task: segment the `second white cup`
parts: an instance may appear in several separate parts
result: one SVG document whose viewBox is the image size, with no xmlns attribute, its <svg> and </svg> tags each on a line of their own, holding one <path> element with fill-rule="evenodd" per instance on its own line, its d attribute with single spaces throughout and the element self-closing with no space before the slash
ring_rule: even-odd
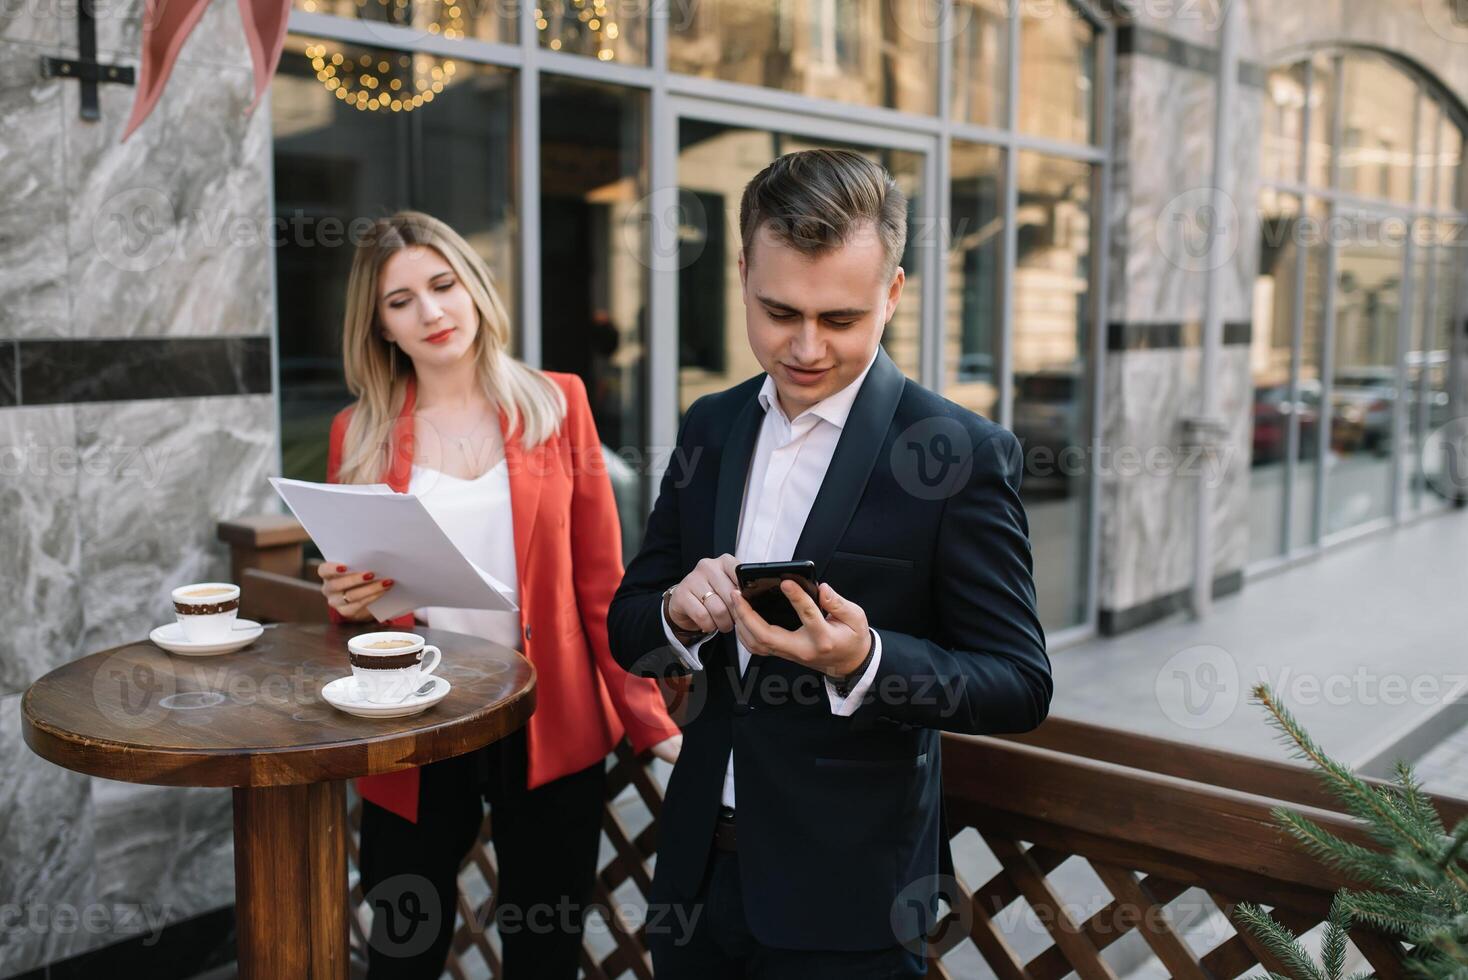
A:
<svg viewBox="0 0 1468 980">
<path fill-rule="evenodd" d="M 359 698 L 372 703 L 387 703 L 399 701 L 418 688 L 426 677 L 438 667 L 441 661 L 441 652 L 438 647 L 426 644 L 423 636 L 407 632 L 383 631 L 355 636 L 348 641 L 349 657 Z"/>
</svg>

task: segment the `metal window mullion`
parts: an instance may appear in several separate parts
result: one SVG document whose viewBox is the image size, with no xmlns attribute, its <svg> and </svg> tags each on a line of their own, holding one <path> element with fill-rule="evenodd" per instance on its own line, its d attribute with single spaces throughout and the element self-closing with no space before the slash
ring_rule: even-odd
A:
<svg viewBox="0 0 1468 980">
<path fill-rule="evenodd" d="M 903 150 L 918 153 L 929 153 L 936 133 L 897 132 L 865 122 L 809 116 L 803 114 L 725 103 L 670 93 L 669 98 L 672 111 L 677 118 L 693 118 L 730 126 L 757 130 L 782 136 L 843 141 L 879 149 Z"/>
<path fill-rule="evenodd" d="M 1335 302 L 1338 265 L 1338 245 L 1327 236 L 1325 244 L 1327 250 L 1326 275 L 1323 287 L 1324 300 L 1321 361 L 1321 404 L 1322 424 L 1318 426 L 1317 471 L 1313 519 L 1314 529 L 1313 544 L 1322 545 L 1326 535 L 1327 484 L 1330 478 L 1326 464 L 1333 425 L 1333 374 L 1335 367 Z M 1342 57 L 1337 55 L 1332 58 L 1333 70 L 1332 84 L 1331 155 L 1328 167 L 1328 184 L 1333 188 L 1339 177 L 1339 150 L 1343 129 L 1343 112 L 1344 82 Z M 1327 227 L 1331 227 L 1338 208 L 1337 202 L 1330 198 L 1327 205 Z"/>
<path fill-rule="evenodd" d="M 439 34 L 428 34 L 419 28 L 294 10 L 288 15 L 287 32 L 363 46 L 429 54 L 471 62 L 519 68 L 524 62 L 523 46 L 468 38 L 447 38 Z"/>
<path fill-rule="evenodd" d="M 1439 250 L 1444 247 L 1434 234 L 1432 246 L 1426 250 L 1426 274 L 1424 287 L 1421 348 L 1425 357 L 1432 339 L 1436 319 L 1438 294 L 1437 281 Z M 1419 480 L 1418 501 L 1425 506 L 1425 461 L 1424 444 L 1430 420 L 1428 395 L 1430 390 L 1429 373 L 1425 361 L 1419 372 L 1417 420 L 1420 440 L 1417 446 L 1416 469 Z M 1438 126 L 1433 138 L 1432 158 L 1434 162 L 1429 190 L 1429 200 L 1436 200 L 1442 168 L 1437 165 L 1442 146 L 1443 134 L 1447 125 L 1451 124 L 1443 111 L 1438 117 Z M 1454 361 L 1452 352 L 1454 331 L 1450 331 L 1449 345 L 1450 378 Z"/>
<path fill-rule="evenodd" d="M 599 60 L 590 56 L 571 52 L 542 49 L 537 46 L 533 56 L 541 73 L 565 75 L 598 82 L 637 88 L 651 88 L 655 83 L 655 71 L 645 66 Z"/>
<path fill-rule="evenodd" d="M 1226 188 L 1232 175 L 1228 120 L 1232 118 L 1238 72 L 1237 51 L 1237 11 L 1231 7 L 1224 9 L 1220 33 L 1214 109 L 1212 183 L 1210 195 L 1216 213 L 1224 213 L 1223 203 L 1228 199 Z M 1219 398 L 1216 374 L 1222 354 L 1222 294 L 1228 256 L 1223 235 L 1210 228 L 1209 267 L 1206 278 L 1203 329 L 1200 357 L 1198 418 L 1210 425 L 1217 417 Z M 1196 618 L 1206 618 L 1212 607 L 1214 572 L 1213 515 L 1214 495 L 1212 484 L 1201 476 L 1197 482 L 1191 613 Z M 1210 444 L 1213 436 L 1205 433 L 1200 440 L 1205 446 Z"/>
<path fill-rule="evenodd" d="M 939 56 L 937 74 L 939 132 L 931 155 L 932 189 L 928 199 L 933 216 L 933 227 L 925 233 L 924 240 L 928 242 L 927 300 L 924 304 L 920 347 L 922 383 L 931 390 L 942 393 L 944 385 L 948 259 L 952 217 L 951 188 L 952 41 L 946 28 L 939 31 Z M 953 23 L 955 0 L 941 0 L 939 24 L 948 29 Z"/>
<path fill-rule="evenodd" d="M 668 73 L 665 79 L 669 90 L 673 95 L 765 110 L 854 121 L 890 131 L 935 134 L 940 127 L 936 115 L 906 113 L 892 108 L 822 99 L 790 91 L 719 79 Z"/>
<path fill-rule="evenodd" d="M 664 220 L 663 215 L 677 215 L 678 200 L 677 117 L 668 88 L 668 4 L 653 4 L 649 9 L 649 31 L 654 80 L 649 96 L 648 125 L 649 214 L 643 225 L 648 230 L 642 246 L 648 258 L 649 284 L 647 329 L 649 394 L 649 416 L 648 435 L 652 449 L 644 499 L 649 511 L 656 498 L 658 485 L 675 449 L 679 419 L 679 325 L 677 318 L 676 220 Z M 672 241 L 663 241 L 663 234 L 672 234 Z"/>
<path fill-rule="evenodd" d="M 519 296 L 521 359 L 528 365 L 539 368 L 543 362 L 543 345 L 541 315 L 541 278 L 539 78 L 537 64 L 538 32 L 535 26 L 533 4 L 522 4 L 519 19 L 519 48 L 523 60 L 517 90 L 516 160 L 519 173 L 516 190 L 519 219 Z"/>
<path fill-rule="evenodd" d="M 1004 216 L 1002 253 L 1001 302 L 1001 322 L 998 369 L 999 382 L 998 401 L 998 421 L 1004 427 L 1012 429 L 1014 389 L 1013 376 L 1014 316 L 1014 292 L 1017 258 L 1018 148 L 1012 137 L 1016 129 L 1018 114 L 1019 54 L 1021 0 L 1009 0 L 1006 41 L 1007 49 L 1005 111 L 1006 129 L 1011 136 L 1004 146 Z"/>
<path fill-rule="evenodd" d="M 1411 234 L 1411 219 L 1409 219 L 1409 230 L 1401 256 L 1402 270 L 1398 309 L 1395 378 L 1396 396 L 1392 403 L 1390 462 L 1391 488 L 1389 511 L 1396 524 L 1402 521 L 1406 505 L 1405 498 L 1409 477 L 1404 468 L 1410 461 L 1405 459 L 1403 451 L 1407 434 L 1407 405 L 1411 402 L 1407 395 L 1407 358 L 1413 336 L 1412 304 L 1414 288 L 1415 235 Z M 1415 157 L 1423 115 L 1424 92 L 1419 87 L 1414 98 L 1410 143 Z M 1409 170 L 1409 199 L 1415 202 L 1419 179 L 1418 168 L 1414 165 Z"/>
<path fill-rule="evenodd" d="M 1285 463 L 1279 553 L 1287 556 L 1293 548 L 1294 533 L 1294 495 L 1298 480 L 1298 461 L 1301 435 L 1299 421 L 1301 401 L 1300 390 L 1300 373 L 1303 363 L 1304 309 L 1310 255 L 1302 247 L 1296 233 L 1295 270 L 1292 287 L 1291 343 L 1288 394 L 1291 411 L 1287 422 Z M 1311 101 L 1309 97 L 1314 81 L 1313 60 L 1304 61 L 1304 90 L 1306 94 L 1301 117 L 1301 149 L 1296 162 L 1296 176 L 1302 185 L 1308 181 L 1310 149 Z M 1297 214 L 1301 221 L 1308 220 L 1307 199 L 1302 195 L 1295 195 Z"/>
<path fill-rule="evenodd" d="M 1095 277 L 1090 343 L 1091 371 L 1091 400 L 1090 462 L 1088 470 L 1087 551 L 1085 567 L 1085 624 L 1094 630 L 1099 617 L 1100 536 L 1100 456 L 1103 438 L 1102 423 L 1105 382 L 1105 341 L 1109 296 L 1108 216 L 1110 212 L 1111 162 L 1114 142 L 1114 104 L 1117 66 L 1115 32 L 1109 25 L 1100 28 L 1099 47 L 1102 61 L 1097 70 L 1097 83 L 1101 88 L 1098 110 L 1101 114 L 1102 127 L 1101 136 L 1102 161 L 1094 167 L 1093 187 L 1099 186 L 1099 193 L 1092 192 L 1092 273 Z"/>
<path fill-rule="evenodd" d="M 1000 145 L 1017 144 L 1021 149 L 1037 151 L 1048 155 L 1092 162 L 1099 162 L 1104 154 L 1099 146 L 1077 143 L 1010 131 L 987 125 L 953 120 L 948 130 L 953 137 L 971 142 L 988 143 Z"/>
</svg>

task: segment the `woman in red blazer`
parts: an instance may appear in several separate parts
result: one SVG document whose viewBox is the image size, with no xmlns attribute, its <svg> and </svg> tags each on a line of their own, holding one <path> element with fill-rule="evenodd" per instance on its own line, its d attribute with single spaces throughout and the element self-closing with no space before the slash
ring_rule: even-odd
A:
<svg viewBox="0 0 1468 980">
<path fill-rule="evenodd" d="M 358 400 L 333 420 L 328 455 L 329 482 L 386 483 L 396 492 L 416 492 L 463 551 L 518 592 L 519 613 L 440 609 L 420 610 L 429 624 L 475 633 L 519 649 L 537 669 L 537 707 L 525 729 L 475 753 L 417 769 L 357 780 L 364 806 L 361 846 L 362 886 L 374 911 L 368 977 L 439 977 L 446 958 L 457 906 L 457 871 L 482 822 L 482 797 L 491 802 L 499 877 L 496 905 L 506 977 L 576 977 L 582 911 L 593 895 L 605 783 L 604 759 L 625 733 L 634 747 L 673 760 L 682 741 L 653 680 L 629 677 L 610 655 L 605 616 L 622 574 L 619 519 L 584 387 L 578 376 L 536 371 L 509 355 L 509 321 L 483 261 L 452 229 L 427 215 L 406 212 L 378 221 L 357 249 L 349 282 L 342 351 L 347 384 Z M 338 622 L 376 623 L 370 608 L 394 583 L 329 561 L 320 568 L 331 617 Z M 388 622 L 411 629 L 412 613 Z"/>
</svg>

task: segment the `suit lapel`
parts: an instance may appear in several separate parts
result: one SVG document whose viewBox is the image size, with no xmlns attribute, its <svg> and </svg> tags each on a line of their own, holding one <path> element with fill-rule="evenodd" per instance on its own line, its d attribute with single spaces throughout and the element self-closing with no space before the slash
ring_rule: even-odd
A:
<svg viewBox="0 0 1468 980">
<path fill-rule="evenodd" d="M 514 433 L 508 432 L 508 415 L 501 409 L 500 422 L 510 487 L 513 529 L 519 592 L 523 611 L 528 568 L 528 560 L 541 489 L 541 474 L 548 473 L 543 457 L 547 450 L 546 441 L 527 452 L 522 443 L 523 424 L 517 425 Z"/>
<path fill-rule="evenodd" d="M 885 440 L 905 384 L 905 377 L 880 347 L 875 361 L 855 399 L 822 483 L 794 551 L 795 560 L 814 560 L 817 581 L 822 578 L 827 562 L 850 522 Z"/>
<path fill-rule="evenodd" d="M 734 420 L 721 456 L 714 515 L 714 536 L 715 554 L 734 553 L 737 542 L 738 527 L 749 467 L 763 418 L 756 389 Z"/>
</svg>

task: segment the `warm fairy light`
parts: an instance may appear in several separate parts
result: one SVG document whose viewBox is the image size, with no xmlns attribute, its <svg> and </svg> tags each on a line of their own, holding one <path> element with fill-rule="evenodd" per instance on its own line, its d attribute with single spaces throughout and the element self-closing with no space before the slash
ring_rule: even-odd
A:
<svg viewBox="0 0 1468 980">
<path fill-rule="evenodd" d="M 422 54 L 397 53 L 372 55 L 330 51 L 325 43 L 313 43 L 306 46 L 304 53 L 318 80 L 335 98 L 364 112 L 377 111 L 408 112 L 430 101 L 452 81 L 458 69 L 455 61 Z"/>
<path fill-rule="evenodd" d="M 304 54 L 317 78 L 336 98 L 363 111 L 409 112 L 431 100 L 434 91 L 441 92 L 456 70 L 452 61 L 425 54 L 385 54 L 353 53 L 347 46 L 334 43 L 308 43 Z M 356 8 L 375 6 L 381 10 L 380 17 L 359 12 L 359 17 L 401 26 L 415 27 L 452 40 L 469 36 L 465 13 L 468 6 L 458 0 L 354 0 Z M 303 10 L 327 10 L 334 5 L 323 0 L 298 0 Z"/>
<path fill-rule="evenodd" d="M 535 25 L 547 47 L 555 52 L 565 48 L 582 51 L 595 51 L 595 56 L 602 61 L 614 60 L 616 55 L 613 43 L 620 35 L 620 28 L 615 19 L 613 0 L 551 0 L 535 10 Z"/>
</svg>

